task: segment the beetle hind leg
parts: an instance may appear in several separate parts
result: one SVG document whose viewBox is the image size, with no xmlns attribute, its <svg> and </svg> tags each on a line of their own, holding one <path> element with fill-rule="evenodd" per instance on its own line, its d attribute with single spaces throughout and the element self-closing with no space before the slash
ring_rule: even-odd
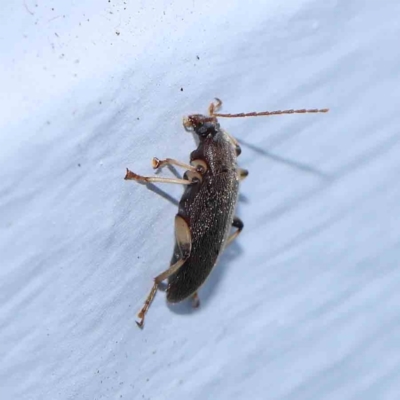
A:
<svg viewBox="0 0 400 400">
<path fill-rule="evenodd" d="M 185 262 L 187 258 L 180 258 L 177 262 L 170 266 L 170 268 L 159 275 L 154 279 L 154 283 L 147 297 L 143 306 L 139 312 L 137 316 L 136 322 L 139 327 L 143 328 L 145 316 L 151 304 L 154 299 L 158 289 L 160 283 L 178 270 Z"/>
<path fill-rule="evenodd" d="M 176 241 L 181 253 L 181 258 L 178 260 L 165 271 L 154 278 L 154 283 L 147 297 L 143 306 L 137 316 L 136 322 L 139 327 L 143 328 L 145 316 L 157 292 L 160 283 L 179 270 L 189 257 L 190 257 L 192 244 L 190 229 L 186 221 L 180 216 L 176 214 L 175 221 L 175 231 Z"/>
</svg>

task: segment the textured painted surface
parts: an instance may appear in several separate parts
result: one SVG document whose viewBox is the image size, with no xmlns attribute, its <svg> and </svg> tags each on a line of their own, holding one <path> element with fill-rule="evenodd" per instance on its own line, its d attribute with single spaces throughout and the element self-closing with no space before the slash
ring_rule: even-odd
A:
<svg viewBox="0 0 400 400">
<path fill-rule="evenodd" d="M 125 2 L 120 1 L 34 2 L 26 0 L 3 5 L 0 21 L 1 74 L 0 157 L 0 399 L 234 399 L 398 399 L 400 395 L 400 189 L 398 183 L 400 171 L 400 58 L 398 54 L 400 4 L 395 1 L 315 1 L 211 2 Z M 175 206 L 143 186 L 124 181 L 125 166 L 144 174 L 151 173 L 151 157 L 170 157 L 185 161 L 195 144 L 181 127 L 181 116 L 204 111 L 214 96 L 223 98 L 226 112 L 289 108 L 331 107 L 328 115 L 308 115 L 220 121 L 228 131 L 242 142 L 241 164 L 251 172 L 243 185 L 238 214 L 246 225 L 241 237 L 227 252 L 200 294 L 203 306 L 193 312 L 188 304 L 168 308 L 161 293 L 156 297 L 143 332 L 136 328 L 134 317 L 151 285 L 151 278 L 167 267 L 172 252 Z M 162 186 L 176 200 L 182 188 Z"/>
</svg>

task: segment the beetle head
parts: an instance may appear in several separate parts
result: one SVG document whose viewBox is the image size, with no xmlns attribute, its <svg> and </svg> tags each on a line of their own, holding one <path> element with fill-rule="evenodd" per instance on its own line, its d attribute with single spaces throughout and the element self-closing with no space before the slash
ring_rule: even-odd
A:
<svg viewBox="0 0 400 400">
<path fill-rule="evenodd" d="M 187 131 L 191 131 L 196 133 L 200 138 L 207 138 L 210 134 L 213 138 L 218 131 L 220 126 L 216 118 L 214 117 L 209 117 L 198 114 L 190 115 L 184 118 L 183 123 L 184 126 Z"/>
</svg>

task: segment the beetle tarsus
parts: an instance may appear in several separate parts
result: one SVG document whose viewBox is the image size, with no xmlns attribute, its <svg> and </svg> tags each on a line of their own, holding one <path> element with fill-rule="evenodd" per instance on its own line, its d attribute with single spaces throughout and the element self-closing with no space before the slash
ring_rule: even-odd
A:
<svg viewBox="0 0 400 400">
<path fill-rule="evenodd" d="M 143 316 L 140 320 L 138 315 L 138 320 L 135 321 L 137 325 L 139 328 L 143 329 L 144 323 L 144 318 Z"/>
<path fill-rule="evenodd" d="M 152 288 L 143 306 L 137 315 L 137 320 L 135 321 L 140 328 L 143 328 L 145 316 L 152 302 L 153 301 L 158 289 L 158 284 L 156 278 Z"/>
<path fill-rule="evenodd" d="M 153 157 L 152 161 L 152 165 L 153 169 L 156 169 L 160 167 L 160 165 L 161 161 L 156 157 Z"/>
<path fill-rule="evenodd" d="M 140 182 L 147 182 L 147 178 L 139 175 L 131 171 L 127 168 L 126 171 L 126 175 L 124 179 L 127 180 L 134 180 Z"/>
</svg>

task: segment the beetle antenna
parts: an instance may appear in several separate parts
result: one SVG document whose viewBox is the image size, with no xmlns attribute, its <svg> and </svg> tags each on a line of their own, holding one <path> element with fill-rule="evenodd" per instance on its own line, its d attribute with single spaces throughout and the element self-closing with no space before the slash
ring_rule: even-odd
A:
<svg viewBox="0 0 400 400">
<path fill-rule="evenodd" d="M 286 110 L 270 111 L 245 113 L 231 114 L 213 113 L 212 116 L 217 117 L 235 118 L 248 117 L 269 116 L 273 115 L 292 114 L 299 113 L 297 114 L 310 113 L 326 113 L 330 110 L 327 108 L 325 109 L 301 109 L 293 110 L 295 109 Z"/>
</svg>

